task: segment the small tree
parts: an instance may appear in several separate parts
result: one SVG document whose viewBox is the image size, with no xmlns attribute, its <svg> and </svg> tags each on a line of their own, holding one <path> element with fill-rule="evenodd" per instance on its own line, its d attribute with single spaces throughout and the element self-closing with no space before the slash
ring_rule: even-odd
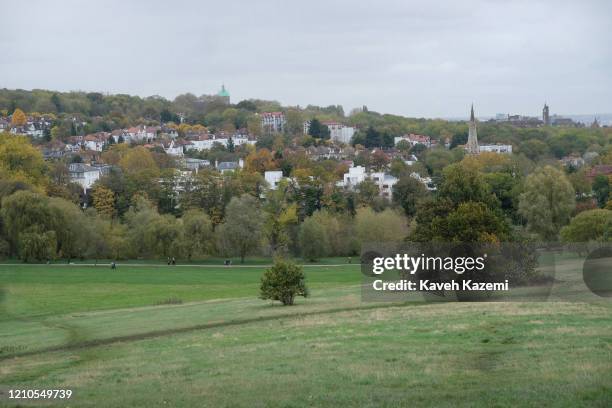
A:
<svg viewBox="0 0 612 408">
<path fill-rule="evenodd" d="M 308 290 L 305 283 L 305 278 L 302 267 L 288 261 L 280 260 L 276 260 L 273 266 L 266 270 L 261 278 L 260 297 L 262 299 L 278 300 L 285 306 L 294 304 L 294 297 L 299 296 L 308 297 Z"/>
</svg>

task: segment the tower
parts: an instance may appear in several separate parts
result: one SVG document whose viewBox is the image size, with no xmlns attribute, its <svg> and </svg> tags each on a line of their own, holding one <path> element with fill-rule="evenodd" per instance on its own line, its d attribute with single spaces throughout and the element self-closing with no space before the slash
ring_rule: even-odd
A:
<svg viewBox="0 0 612 408">
<path fill-rule="evenodd" d="M 476 122 L 474 112 L 473 104 L 472 103 L 469 125 L 469 130 L 467 143 L 465 148 L 469 154 L 479 154 L 479 147 L 477 137 L 477 133 Z"/>
<path fill-rule="evenodd" d="M 599 124 L 597 116 L 596 115 L 592 124 L 591 123 L 591 128 L 600 128 L 600 124 Z"/>
<path fill-rule="evenodd" d="M 217 97 L 224 103 L 229 105 L 230 103 L 230 95 L 223 83 L 221 90 L 217 93 Z"/>
<path fill-rule="evenodd" d="M 545 126 L 549 126 L 550 124 L 550 119 L 549 108 L 547 104 L 545 103 L 544 105 L 542 117 L 543 122 Z"/>
</svg>

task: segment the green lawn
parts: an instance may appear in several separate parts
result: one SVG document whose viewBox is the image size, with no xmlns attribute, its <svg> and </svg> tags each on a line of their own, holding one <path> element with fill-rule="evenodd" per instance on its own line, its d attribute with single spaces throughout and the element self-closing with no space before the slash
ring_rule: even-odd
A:
<svg viewBox="0 0 612 408">
<path fill-rule="evenodd" d="M 0 391 L 10 388 L 73 388 L 74 399 L 57 405 L 102 407 L 127 406 L 267 407 L 336 406 L 508 406 L 610 406 L 612 402 L 612 322 L 610 302 L 482 303 L 408 304 L 362 303 L 359 284 L 361 280 L 358 265 L 318 266 L 304 268 L 313 297 L 298 300 L 297 306 L 285 307 L 257 299 L 259 277 L 265 268 L 261 266 L 247 267 L 121 265 L 118 269 L 73 265 L 0 265 Z M 159 304 L 170 298 L 182 299 L 183 304 Z M 566 273 L 576 267 L 570 258 L 563 266 Z M 0 406 L 12 404 L 0 397 Z M 325 264 L 342 264 L 340 259 Z"/>
</svg>

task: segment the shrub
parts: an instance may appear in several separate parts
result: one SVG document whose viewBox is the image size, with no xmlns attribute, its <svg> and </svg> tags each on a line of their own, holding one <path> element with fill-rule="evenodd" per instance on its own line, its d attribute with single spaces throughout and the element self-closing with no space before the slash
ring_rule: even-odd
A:
<svg viewBox="0 0 612 408">
<path fill-rule="evenodd" d="M 308 291 L 305 282 L 305 278 L 302 267 L 288 261 L 276 260 L 273 266 L 265 271 L 261 279 L 261 291 L 260 298 L 265 299 L 278 300 L 284 305 L 293 305 L 295 296 L 299 296 L 308 297 Z"/>
</svg>

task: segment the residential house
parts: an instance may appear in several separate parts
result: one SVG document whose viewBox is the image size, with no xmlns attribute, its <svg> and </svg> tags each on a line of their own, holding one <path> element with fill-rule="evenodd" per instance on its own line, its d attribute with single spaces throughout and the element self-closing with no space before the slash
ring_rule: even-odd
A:
<svg viewBox="0 0 612 408">
<path fill-rule="evenodd" d="M 209 160 L 205 160 L 192 158 L 184 158 L 183 163 L 184 167 L 191 171 L 193 171 L 197 174 L 200 168 L 210 167 L 210 162 Z"/>
<path fill-rule="evenodd" d="M 512 145 L 497 144 L 493 144 L 491 145 L 479 145 L 479 151 L 480 153 L 485 152 L 491 152 L 501 154 L 511 154 L 512 152 Z"/>
<path fill-rule="evenodd" d="M 72 182 L 80 184 L 83 188 L 85 194 L 99 178 L 101 174 L 101 170 L 99 169 L 83 163 L 71 163 L 69 166 L 69 176 Z"/>
<path fill-rule="evenodd" d="M 244 163 L 243 159 L 239 159 L 239 161 L 237 162 L 215 162 L 215 167 L 219 172 L 223 174 L 227 172 L 236 171 L 243 168 L 244 167 Z"/>
<path fill-rule="evenodd" d="M 413 134 L 409 134 L 397 137 L 394 138 L 394 145 L 397 145 L 399 142 L 404 141 L 408 142 L 412 146 L 416 146 L 414 145 L 420 144 L 424 145 L 429 148 L 432 147 L 432 141 L 430 137 L 425 135 Z"/>
<path fill-rule="evenodd" d="M 282 112 L 265 112 L 260 115 L 261 117 L 261 126 L 264 132 L 269 133 L 276 133 L 283 132 L 284 128 L 286 124 L 285 114 Z"/>
<path fill-rule="evenodd" d="M 270 189 L 275 190 L 278 186 L 283 177 L 283 175 L 282 171 L 278 170 L 273 170 L 275 171 L 265 171 L 264 176 L 264 177 L 266 181 L 270 187 Z"/>
<path fill-rule="evenodd" d="M 607 177 L 608 176 L 612 175 L 612 165 L 596 165 L 591 168 L 587 174 L 587 178 L 592 182 L 597 176 L 602 175 Z"/>
</svg>

